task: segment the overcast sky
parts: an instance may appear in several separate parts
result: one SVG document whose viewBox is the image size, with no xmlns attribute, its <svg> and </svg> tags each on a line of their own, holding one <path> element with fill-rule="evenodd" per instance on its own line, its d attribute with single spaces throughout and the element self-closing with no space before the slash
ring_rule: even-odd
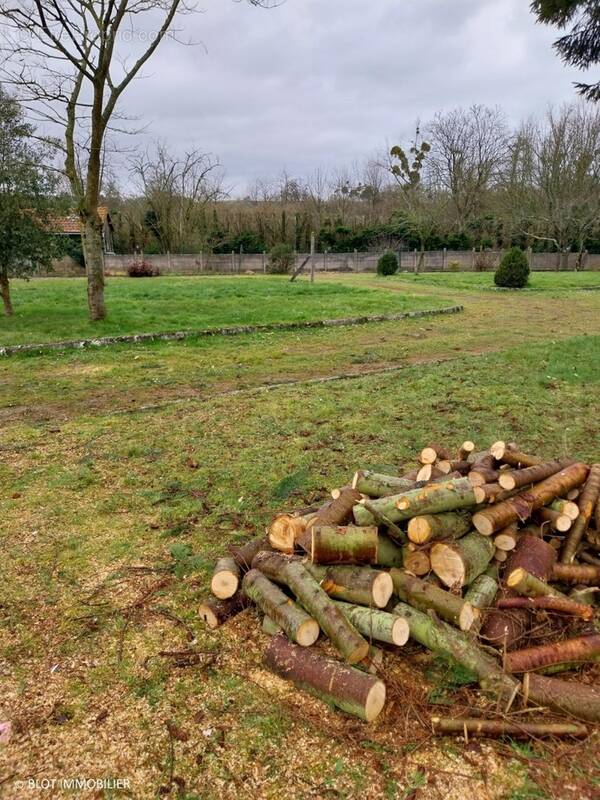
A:
<svg viewBox="0 0 600 800">
<path fill-rule="evenodd" d="M 148 125 L 145 139 L 161 138 L 176 152 L 197 146 L 218 155 L 226 169 L 228 184 L 239 195 L 254 178 L 275 176 L 284 168 L 293 175 L 307 174 L 317 166 L 334 167 L 359 161 L 387 143 L 405 139 L 418 117 L 425 123 L 436 111 L 478 103 L 503 106 L 511 121 L 543 111 L 548 104 L 575 99 L 572 82 L 579 74 L 564 67 L 550 46 L 557 31 L 536 24 L 527 0 L 288 0 L 270 11 L 233 0 L 200 0 L 202 12 L 181 20 L 185 34 L 202 45 L 186 48 L 172 41 L 164 42 L 140 81 L 130 89 L 125 106 Z"/>
</svg>

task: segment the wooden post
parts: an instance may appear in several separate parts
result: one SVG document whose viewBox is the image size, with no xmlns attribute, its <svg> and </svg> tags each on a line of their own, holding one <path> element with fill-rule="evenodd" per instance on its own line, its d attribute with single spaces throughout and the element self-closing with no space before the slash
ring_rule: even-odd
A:
<svg viewBox="0 0 600 800">
<path fill-rule="evenodd" d="M 417 256 L 417 248 L 414 248 L 413 255 L 413 269 L 416 274 L 417 272 L 418 263 Z"/>
<path fill-rule="evenodd" d="M 203 273 L 204 271 L 204 254 L 202 249 L 200 252 L 200 273 Z"/>
<path fill-rule="evenodd" d="M 266 275 L 267 270 L 266 253 L 267 252 L 263 251 L 262 256 L 262 261 L 263 273 L 265 273 Z"/>
<path fill-rule="evenodd" d="M 398 251 L 398 262 L 399 266 L 398 271 L 401 272 L 402 270 L 402 251 L 401 247 Z"/>
<path fill-rule="evenodd" d="M 231 271 L 233 275 L 235 272 L 235 253 L 232 249 L 231 254 Z"/>
<path fill-rule="evenodd" d="M 310 279 L 311 283 L 314 283 L 315 273 L 315 233 L 311 231 L 310 242 Z"/>
<path fill-rule="evenodd" d="M 445 247 L 443 248 L 442 257 L 442 271 L 445 271 L 446 267 L 447 253 L 447 248 Z"/>
<path fill-rule="evenodd" d="M 355 247 L 354 250 L 354 272 L 358 272 L 358 251 Z"/>
<path fill-rule="evenodd" d="M 243 247 L 241 244 L 240 247 L 239 255 L 238 268 L 238 273 L 241 273 L 242 271 L 243 249 Z"/>
<path fill-rule="evenodd" d="M 474 247 L 472 249 L 472 263 L 471 268 L 472 266 L 472 271 L 475 271 L 475 260 L 476 256 L 475 255 L 476 251 Z"/>
</svg>

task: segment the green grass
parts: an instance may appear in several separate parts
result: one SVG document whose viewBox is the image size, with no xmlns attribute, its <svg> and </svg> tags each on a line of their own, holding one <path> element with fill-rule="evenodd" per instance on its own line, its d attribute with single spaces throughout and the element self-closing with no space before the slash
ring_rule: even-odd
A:
<svg viewBox="0 0 600 800">
<path fill-rule="evenodd" d="M 470 290 L 495 289 L 493 272 L 482 273 L 458 272 L 456 273 L 423 273 L 419 274 L 403 273 L 397 275 L 392 279 L 416 285 L 433 286 L 450 290 L 458 289 Z M 567 289 L 580 289 L 589 288 L 600 289 L 600 271 L 593 272 L 531 272 L 527 290 L 554 292 Z"/>
<path fill-rule="evenodd" d="M 430 298 L 417 297 L 320 281 L 312 285 L 305 280 L 291 284 L 287 278 L 255 276 L 251 277 L 163 277 L 148 279 L 112 278 L 107 280 L 106 299 L 109 315 L 105 321 L 91 324 L 87 317 L 85 280 L 76 278 L 53 278 L 11 282 L 15 315 L 11 319 L 0 315 L 0 344 L 5 345 L 126 334 L 293 321 L 306 321 L 399 312 L 435 307 Z"/>
</svg>

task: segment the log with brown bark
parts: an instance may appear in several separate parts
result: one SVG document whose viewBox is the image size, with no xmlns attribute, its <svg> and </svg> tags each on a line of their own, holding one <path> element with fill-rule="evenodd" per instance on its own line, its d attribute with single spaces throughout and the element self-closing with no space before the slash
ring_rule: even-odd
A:
<svg viewBox="0 0 600 800">
<path fill-rule="evenodd" d="M 308 523 L 314 516 L 314 514 L 301 515 L 294 513 L 290 514 L 284 513 L 276 516 L 268 527 L 268 539 L 270 548 L 290 555 L 294 553 L 298 540 L 305 534 Z"/>
<path fill-rule="evenodd" d="M 579 546 L 586 531 L 600 497 L 600 464 L 593 464 L 591 468 L 584 487 L 578 500 L 579 514 L 567 536 L 561 556 L 561 562 L 568 565 L 574 560 Z"/>
<path fill-rule="evenodd" d="M 541 706 L 546 706 L 555 711 L 569 714 L 577 718 L 594 722 L 600 722 L 600 687 L 586 685 L 576 682 L 543 676 L 532 673 L 527 675 L 525 683 L 529 700 Z"/>
<path fill-rule="evenodd" d="M 377 526 L 370 526 L 360 527 L 352 525 L 344 526 L 329 526 L 321 525 L 312 527 L 312 535 L 310 557 L 312 562 L 318 564 L 378 564 L 378 552 L 379 536 Z"/>
<path fill-rule="evenodd" d="M 544 459 L 536 456 L 523 453 L 503 441 L 499 441 L 490 446 L 490 452 L 494 459 L 518 468 L 536 466 L 543 463 Z"/>
<path fill-rule="evenodd" d="M 346 487 L 341 490 L 339 497 L 324 504 L 311 518 L 308 522 L 305 531 L 297 538 L 297 543 L 305 552 L 310 552 L 312 541 L 312 528 L 320 526 L 334 526 L 343 525 L 351 521 L 353 506 L 362 499 L 361 493 L 355 489 L 350 487 Z"/>
<path fill-rule="evenodd" d="M 533 511 L 545 505 L 553 499 L 562 495 L 571 488 L 582 483 L 586 479 L 589 469 L 587 465 L 582 463 L 575 463 L 535 485 L 530 489 L 515 496 L 480 511 L 473 515 L 473 523 L 477 530 L 484 535 L 490 535 L 514 521 L 528 519 Z"/>
<path fill-rule="evenodd" d="M 520 533 L 518 529 L 518 525 L 516 522 L 510 524 L 498 532 L 493 538 L 494 544 L 496 548 L 508 552 L 514 550 L 520 537 Z"/>
<path fill-rule="evenodd" d="M 462 444 L 458 449 L 456 456 L 456 460 L 467 460 L 475 450 L 475 444 L 470 440 L 465 440 Z"/>
<path fill-rule="evenodd" d="M 389 572 L 393 580 L 395 594 L 400 598 L 415 608 L 425 611 L 431 609 L 441 618 L 455 625 L 464 631 L 470 630 L 478 614 L 468 602 L 464 601 L 461 597 L 454 595 L 402 570 L 393 569 Z"/>
<path fill-rule="evenodd" d="M 419 459 L 423 465 L 432 464 L 439 459 L 448 460 L 452 460 L 452 453 L 438 444 L 430 444 L 421 451 Z"/>
<path fill-rule="evenodd" d="M 213 573 L 211 584 L 211 590 L 214 596 L 220 599 L 227 599 L 234 596 L 238 589 L 240 582 L 240 569 L 237 563 L 233 557 L 222 557 L 217 560 Z"/>
<path fill-rule="evenodd" d="M 470 470 L 472 466 L 471 463 L 465 460 L 441 460 L 436 463 L 436 466 L 439 471 L 446 474 L 453 472 L 457 472 L 465 476 Z"/>
<path fill-rule="evenodd" d="M 484 572 L 494 555 L 494 545 L 490 537 L 482 536 L 478 533 L 473 532 L 455 541 L 438 542 L 433 545 L 430 552 L 430 557 L 432 570 L 446 586 L 453 588 L 462 587 L 469 584 Z"/>
<path fill-rule="evenodd" d="M 498 738 L 508 736 L 513 739 L 528 738 L 559 737 L 563 736 L 584 737 L 588 735 L 588 730 L 584 725 L 573 723 L 555 723 L 543 721 L 536 722 L 528 720 L 511 722 L 503 720 L 491 720 L 478 718 L 432 717 L 431 721 L 433 732 L 440 735 L 457 734 L 466 737 L 481 737 Z"/>
<path fill-rule="evenodd" d="M 513 597 L 501 599 L 497 602 L 497 607 L 503 609 L 512 609 L 517 608 L 535 610 L 539 609 L 568 614 L 586 620 L 591 620 L 594 615 L 594 610 L 592 606 L 576 602 L 572 599 L 568 597 L 542 596 L 536 597 Z"/>
<path fill-rule="evenodd" d="M 445 477 L 447 473 L 445 470 L 443 471 L 433 464 L 425 464 L 419 471 L 417 475 L 417 483 L 428 482 L 431 480 Z"/>
<path fill-rule="evenodd" d="M 573 524 L 573 520 L 568 516 L 548 507 L 538 509 L 534 512 L 533 519 L 542 529 L 547 534 L 549 530 L 563 533 L 569 530 Z"/>
<path fill-rule="evenodd" d="M 499 503 L 513 496 L 514 493 L 503 489 L 497 482 L 478 485 L 474 485 L 474 492 L 477 504 L 490 504 Z"/>
<path fill-rule="evenodd" d="M 551 578 L 565 583 L 596 585 L 600 584 L 600 567 L 592 565 L 573 565 L 555 564 L 553 568 Z"/>
<path fill-rule="evenodd" d="M 231 598 L 225 600 L 221 600 L 211 597 L 199 606 L 198 613 L 200 618 L 205 621 L 210 629 L 215 629 L 217 628 L 240 613 L 250 605 L 249 601 L 241 591 Z"/>
<path fill-rule="evenodd" d="M 570 662 L 574 663 L 594 661 L 600 654 L 600 633 L 558 641 L 553 643 L 511 652 L 506 655 L 505 666 L 511 673 L 531 672 L 541 668 L 561 663 Z"/>
<path fill-rule="evenodd" d="M 313 650 L 298 647 L 292 644 L 281 634 L 272 638 L 265 654 L 265 663 L 267 667 L 280 676 L 342 710 L 368 722 L 374 720 L 384 707 L 386 694 L 385 683 L 373 676 L 324 656 Z"/>
<path fill-rule="evenodd" d="M 498 477 L 498 483 L 506 490 L 510 491 L 537 483 L 555 474 L 573 463 L 572 459 L 561 459 L 544 462 L 540 464 L 518 470 L 504 470 L 499 472 Z"/>
<path fill-rule="evenodd" d="M 229 545 L 228 549 L 231 555 L 239 567 L 241 572 L 244 573 L 250 569 L 253 558 L 261 551 L 268 551 L 272 549 L 267 536 L 259 536 L 241 545 Z"/>
<path fill-rule="evenodd" d="M 468 472 L 467 476 L 471 483 L 476 486 L 481 486 L 487 484 L 497 483 L 500 472 L 492 468 L 480 467 L 476 469 L 476 465 Z"/>
<path fill-rule="evenodd" d="M 378 608 L 384 608 L 388 603 L 393 592 L 393 582 L 388 572 L 373 569 L 369 567 L 347 566 L 323 566 L 305 563 L 307 569 L 328 595 L 333 598 L 355 604 Z"/>
</svg>

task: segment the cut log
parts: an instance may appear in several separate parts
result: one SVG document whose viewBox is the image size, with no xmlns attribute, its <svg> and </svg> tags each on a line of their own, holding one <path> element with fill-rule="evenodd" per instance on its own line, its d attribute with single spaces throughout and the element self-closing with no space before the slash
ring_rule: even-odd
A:
<svg viewBox="0 0 600 800">
<path fill-rule="evenodd" d="M 415 608 L 422 610 L 433 610 L 441 618 L 455 625 L 464 631 L 470 630 L 475 619 L 478 615 L 469 603 L 458 596 L 454 595 L 404 571 L 393 568 L 390 572 L 394 585 L 394 590 L 397 596 Z"/>
<path fill-rule="evenodd" d="M 495 548 L 494 555 L 494 560 L 498 563 L 503 563 L 507 561 L 508 557 L 508 551 L 497 548 Z"/>
<path fill-rule="evenodd" d="M 343 526 L 325 526 L 312 527 L 312 539 L 310 555 L 312 562 L 318 564 L 373 564 L 378 563 L 378 542 L 379 538 L 377 526 L 359 527 L 353 525 Z"/>
<path fill-rule="evenodd" d="M 314 514 L 305 515 L 289 514 L 278 514 L 271 523 L 268 529 L 268 537 L 270 548 L 290 555 L 294 553 L 296 543 L 305 532 L 309 521 L 314 517 Z"/>
<path fill-rule="evenodd" d="M 555 589 L 543 580 L 538 578 L 522 568 L 518 568 L 511 571 L 508 575 L 506 582 L 507 587 L 521 595 L 528 597 L 539 597 L 543 596 L 564 597 L 559 591 Z"/>
<path fill-rule="evenodd" d="M 362 496 L 360 492 L 350 487 L 345 487 L 341 492 L 338 498 L 324 504 L 307 523 L 305 532 L 301 534 L 297 540 L 297 544 L 307 552 L 310 552 L 312 541 L 312 528 L 320 526 L 334 526 L 343 525 L 351 521 L 352 511 L 353 506 L 361 500 Z"/>
<path fill-rule="evenodd" d="M 428 574 L 431 570 L 431 564 L 429 554 L 424 550 L 416 550 L 412 551 L 405 547 L 403 551 L 404 560 L 402 565 L 406 571 L 410 572 L 417 576 L 423 576 Z"/>
<path fill-rule="evenodd" d="M 477 577 L 469 587 L 463 599 L 475 609 L 481 612 L 485 612 L 491 608 L 493 604 L 499 589 L 498 580 L 498 569 L 490 565 L 486 571 Z M 481 613 L 476 620 L 477 626 L 479 630 L 484 619 L 484 614 Z"/>
<path fill-rule="evenodd" d="M 448 460 L 452 460 L 452 454 L 446 449 L 437 444 L 430 444 L 422 450 L 419 459 L 423 465 L 432 464 L 439 459 Z"/>
<path fill-rule="evenodd" d="M 470 482 L 475 486 L 482 486 L 486 484 L 493 484 L 497 482 L 500 472 L 497 470 L 491 468 L 481 467 L 477 468 L 473 467 L 468 473 L 467 476 Z"/>
<path fill-rule="evenodd" d="M 580 584 L 589 585 L 600 584 L 600 567 L 591 565 L 573 565 L 555 564 L 553 568 L 551 578 L 566 583 Z"/>
<path fill-rule="evenodd" d="M 305 609 L 318 623 L 321 628 L 344 658 L 352 664 L 364 659 L 368 652 L 368 644 L 350 624 L 314 578 L 300 562 L 275 553 L 259 553 L 253 561 L 253 568 L 257 568 L 272 580 L 285 584 L 291 589 Z"/>
<path fill-rule="evenodd" d="M 500 471 L 498 475 L 498 482 L 505 490 L 510 491 L 537 483 L 555 474 L 573 463 L 573 459 L 562 459 L 549 461 L 533 466 L 518 470 L 512 470 Z"/>
<path fill-rule="evenodd" d="M 211 584 L 211 590 L 214 596 L 220 599 L 227 599 L 233 597 L 236 593 L 239 587 L 240 579 L 240 569 L 233 557 L 224 557 L 217 560 L 213 573 Z"/>
<path fill-rule="evenodd" d="M 579 515 L 579 509 L 578 504 L 570 500 L 559 498 L 548 504 L 549 508 L 567 516 L 574 521 Z"/>
<path fill-rule="evenodd" d="M 249 601 L 241 591 L 231 598 L 222 600 L 212 597 L 199 606 L 198 613 L 201 619 L 208 624 L 209 629 L 216 629 L 233 617 L 240 613 L 249 606 Z"/>
<path fill-rule="evenodd" d="M 479 718 L 433 717 L 431 721 L 434 733 L 443 735 L 452 734 L 459 734 L 466 737 L 481 737 L 498 738 L 508 736 L 513 739 L 528 738 L 558 737 L 562 736 L 585 737 L 589 732 L 584 725 L 573 723 L 553 723 L 544 721 L 536 722 L 529 721 L 509 722 L 502 720 L 488 720 Z"/>
<path fill-rule="evenodd" d="M 247 572 L 251 567 L 252 560 L 258 552 L 272 550 L 267 536 L 259 536 L 241 545 L 229 545 L 228 549 L 231 555 L 239 567 L 242 573 Z"/>
<path fill-rule="evenodd" d="M 518 468 L 525 467 L 536 466 L 543 463 L 545 459 L 523 453 L 499 440 L 490 447 L 490 454 L 497 460 Z"/>
<path fill-rule="evenodd" d="M 351 603 L 370 607 L 383 608 L 387 605 L 393 592 L 393 583 L 389 573 L 367 567 L 342 566 L 326 567 L 305 563 L 306 567 L 310 573 L 319 583 L 328 596 Z"/>
<path fill-rule="evenodd" d="M 476 503 L 472 485 L 465 477 L 437 483 L 433 483 L 415 490 L 370 501 L 374 508 L 392 522 L 397 523 L 411 518 L 418 515 L 448 511 L 471 507 Z M 355 522 L 359 525 L 371 525 L 376 521 L 364 504 L 360 503 L 354 507 L 354 514 Z"/>
<path fill-rule="evenodd" d="M 402 567 L 404 564 L 404 548 L 391 539 L 384 535 L 380 534 L 378 542 L 377 564 L 386 567 Z"/>
<path fill-rule="evenodd" d="M 441 460 L 436 463 L 437 469 L 444 474 L 448 474 L 452 472 L 457 472 L 465 476 L 471 469 L 472 465 L 467 460 Z"/>
<path fill-rule="evenodd" d="M 471 529 L 471 515 L 467 512 L 448 512 L 442 514 L 432 515 L 428 514 L 412 518 L 408 524 L 408 537 L 413 543 L 422 544 L 435 540 L 449 538 L 458 539 Z"/>
<path fill-rule="evenodd" d="M 543 531 L 548 532 L 548 529 L 561 533 L 568 531 L 572 527 L 573 521 L 570 517 L 566 515 L 547 507 L 543 507 L 534 512 L 533 518 L 536 523 L 539 524 Z"/>
<path fill-rule="evenodd" d="M 586 531 L 600 497 L 600 464 L 593 464 L 584 487 L 578 500 L 579 514 L 567 536 L 561 556 L 561 563 L 570 564 L 576 556 L 578 548 Z"/>
<path fill-rule="evenodd" d="M 600 654 L 600 633 L 561 641 L 553 643 L 511 652 L 506 655 L 505 666 L 509 671 L 514 673 L 534 671 L 541 668 L 565 662 L 585 662 L 594 661 Z"/>
<path fill-rule="evenodd" d="M 416 481 L 405 478 L 392 476 L 373 472 L 368 470 L 362 470 L 355 473 L 352 484 L 352 488 L 365 495 L 375 498 L 401 493 L 413 489 Z"/>
<path fill-rule="evenodd" d="M 479 464 L 481 461 L 487 467 L 494 467 L 495 463 L 493 456 L 491 456 L 489 449 L 470 453 L 467 459 L 472 465 Z"/>
<path fill-rule="evenodd" d="M 262 632 L 270 636 L 278 635 L 282 630 L 280 626 L 269 617 L 264 614 L 262 622 Z"/>
<path fill-rule="evenodd" d="M 396 542 L 404 543 L 408 542 L 406 533 L 393 522 L 381 513 L 373 505 L 370 501 L 363 498 L 361 502 L 370 513 L 377 524 L 386 528 L 388 533 Z"/>
<path fill-rule="evenodd" d="M 530 700 L 540 706 L 546 706 L 556 711 L 569 714 L 577 718 L 600 723 L 600 687 L 584 685 L 579 683 L 533 674 L 528 674 L 528 695 Z"/>
<path fill-rule="evenodd" d="M 425 464 L 419 471 L 417 475 L 417 482 L 427 482 L 434 479 L 445 477 L 447 471 L 443 471 L 438 468 L 437 465 L 429 464 Z"/>
<path fill-rule="evenodd" d="M 568 597 L 544 596 L 538 596 L 536 597 L 513 597 L 501 599 L 497 602 L 497 607 L 506 609 L 513 608 L 522 608 L 534 610 L 540 609 L 563 613 L 578 617 L 585 620 L 591 620 L 594 615 L 594 610 L 591 605 L 576 602 L 572 599 Z"/>
<path fill-rule="evenodd" d="M 580 586 L 573 589 L 569 592 L 569 598 L 575 602 L 585 605 L 592 605 L 597 604 L 597 600 L 600 592 L 600 587 L 596 586 Z"/>
<path fill-rule="evenodd" d="M 474 485 L 474 492 L 477 504 L 490 504 L 499 503 L 513 496 L 513 493 L 505 490 L 496 482 L 494 483 L 488 483 L 481 485 Z"/>
<path fill-rule="evenodd" d="M 398 646 L 403 646 L 409 638 L 409 629 L 407 621 L 403 618 L 387 612 L 355 605 L 339 601 L 337 604 L 346 617 L 367 640 L 374 640 Z"/>
<path fill-rule="evenodd" d="M 493 541 L 496 548 L 508 552 L 514 550 L 520 537 L 517 523 L 512 523 L 499 531 L 494 537 Z"/>
<path fill-rule="evenodd" d="M 436 619 L 404 603 L 399 603 L 393 608 L 393 613 L 403 617 L 409 622 L 410 637 L 432 651 L 451 658 L 475 674 L 482 689 L 496 697 L 511 699 L 519 685 L 515 679 L 504 673 L 498 662 L 480 648 L 468 637 L 445 622 Z"/>
<path fill-rule="evenodd" d="M 383 651 L 379 648 L 373 645 L 370 645 L 367 657 L 362 661 L 356 664 L 356 668 L 371 675 L 377 675 L 383 665 Z"/>
<path fill-rule="evenodd" d="M 464 460 L 468 459 L 475 449 L 475 444 L 469 440 L 465 440 L 459 448 L 456 455 L 457 460 Z"/>
<path fill-rule="evenodd" d="M 534 510 L 545 505 L 554 498 L 563 494 L 574 485 L 578 485 L 584 481 L 589 471 L 587 465 L 580 463 L 576 463 L 547 478 L 526 491 L 478 512 L 473 515 L 473 523 L 477 530 L 484 535 L 490 535 L 514 521 L 528 519 Z"/>
<path fill-rule="evenodd" d="M 265 654 L 265 663 L 272 671 L 301 688 L 306 689 L 325 701 L 344 711 L 368 722 L 374 720 L 384 707 L 386 694 L 385 683 L 373 676 L 324 656 L 315 651 L 300 648 L 287 641 L 285 637 L 278 635 L 271 640 Z"/>
<path fill-rule="evenodd" d="M 435 543 L 431 549 L 430 556 L 432 570 L 446 586 L 454 588 L 468 585 L 486 569 L 494 555 L 494 544 L 490 538 L 473 532 L 456 541 Z"/>
<path fill-rule="evenodd" d="M 243 589 L 246 595 L 274 622 L 284 631 L 290 640 L 301 646 L 310 646 L 315 643 L 319 635 L 319 625 L 300 606 L 295 603 L 257 569 L 251 569 L 243 578 Z"/>
</svg>

